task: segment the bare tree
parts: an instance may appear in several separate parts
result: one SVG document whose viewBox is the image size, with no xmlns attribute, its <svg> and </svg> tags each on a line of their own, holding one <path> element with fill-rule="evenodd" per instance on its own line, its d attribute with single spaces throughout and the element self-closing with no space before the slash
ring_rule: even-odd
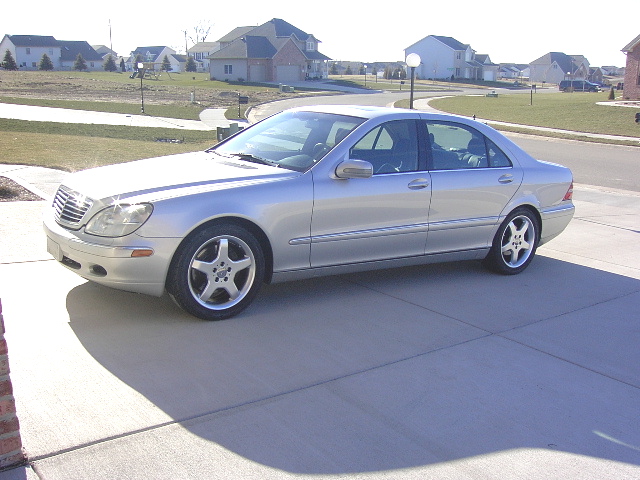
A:
<svg viewBox="0 0 640 480">
<path fill-rule="evenodd" d="M 194 45 L 200 42 L 204 42 L 214 26 L 210 21 L 202 20 L 195 26 L 190 29 L 181 30 L 184 34 L 185 38 L 185 52 L 188 51 L 188 40 Z M 191 29 L 194 33 L 190 34 Z"/>
</svg>

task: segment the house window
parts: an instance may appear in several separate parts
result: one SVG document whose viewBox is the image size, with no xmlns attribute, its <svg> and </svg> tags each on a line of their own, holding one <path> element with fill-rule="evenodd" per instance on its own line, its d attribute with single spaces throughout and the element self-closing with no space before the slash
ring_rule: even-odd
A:
<svg viewBox="0 0 640 480">
<path fill-rule="evenodd" d="M 36 68 L 37 66 L 36 62 L 32 62 L 32 68 Z"/>
<path fill-rule="evenodd" d="M 224 65 L 224 74 L 229 75 L 231 75 L 233 72 L 232 65 Z"/>
<path fill-rule="evenodd" d="M 27 47 L 26 50 L 26 54 L 29 55 L 30 55 L 31 52 L 29 47 Z"/>
<path fill-rule="evenodd" d="M 311 41 L 308 41 L 307 44 L 307 48 L 306 46 L 307 51 L 314 51 L 315 49 L 315 43 Z"/>
<path fill-rule="evenodd" d="M 459 52 L 457 52 L 456 57 L 459 61 L 461 58 L 461 53 Z"/>
</svg>

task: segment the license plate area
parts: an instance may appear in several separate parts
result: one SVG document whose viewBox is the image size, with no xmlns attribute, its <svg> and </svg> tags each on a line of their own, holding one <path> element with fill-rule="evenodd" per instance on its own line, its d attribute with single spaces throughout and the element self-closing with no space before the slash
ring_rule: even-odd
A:
<svg viewBox="0 0 640 480">
<path fill-rule="evenodd" d="M 47 237 L 47 252 L 54 257 L 56 261 L 61 262 L 63 257 L 60 245 L 49 237 Z"/>
</svg>

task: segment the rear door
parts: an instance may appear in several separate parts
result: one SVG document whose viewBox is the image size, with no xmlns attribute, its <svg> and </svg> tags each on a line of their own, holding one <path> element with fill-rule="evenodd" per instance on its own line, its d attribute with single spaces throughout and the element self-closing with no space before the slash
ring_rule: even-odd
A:
<svg viewBox="0 0 640 480">
<path fill-rule="evenodd" d="M 446 121 L 427 121 L 425 125 L 427 129 L 430 155 L 429 164 L 432 186 L 432 194 L 429 218 L 429 234 L 426 253 L 438 253 L 485 248 L 490 244 L 501 213 L 522 183 L 522 171 L 487 137 L 475 129 L 462 123 Z"/>
</svg>

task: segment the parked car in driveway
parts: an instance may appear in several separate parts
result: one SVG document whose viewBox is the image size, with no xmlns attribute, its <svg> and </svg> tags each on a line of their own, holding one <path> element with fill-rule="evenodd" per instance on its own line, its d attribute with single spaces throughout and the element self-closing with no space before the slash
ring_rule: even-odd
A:
<svg viewBox="0 0 640 480">
<path fill-rule="evenodd" d="M 67 176 L 43 218 L 49 252 L 63 265 L 90 281 L 120 289 L 159 296 L 166 292 L 186 311 L 202 319 L 217 320 L 236 315 L 251 303 L 264 282 L 278 282 L 316 276 L 454 260 L 481 260 L 486 267 L 503 274 L 520 274 L 531 262 L 538 246 L 561 234 L 573 216 L 572 173 L 565 167 L 536 160 L 491 127 L 468 118 L 409 110 L 353 106 L 319 106 L 293 109 L 271 116 L 205 151 L 137 161 L 78 172 Z"/>
</svg>

